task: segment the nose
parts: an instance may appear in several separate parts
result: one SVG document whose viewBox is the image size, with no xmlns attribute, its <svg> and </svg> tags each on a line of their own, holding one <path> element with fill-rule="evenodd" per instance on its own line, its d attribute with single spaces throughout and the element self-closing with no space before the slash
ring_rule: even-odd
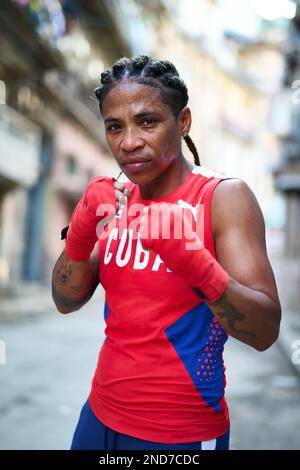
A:
<svg viewBox="0 0 300 470">
<path fill-rule="evenodd" d="M 125 130 L 122 136 L 120 146 L 123 151 L 129 153 L 133 152 L 137 149 L 143 147 L 144 143 L 139 134 L 136 130 L 135 130 L 131 128 Z"/>
</svg>

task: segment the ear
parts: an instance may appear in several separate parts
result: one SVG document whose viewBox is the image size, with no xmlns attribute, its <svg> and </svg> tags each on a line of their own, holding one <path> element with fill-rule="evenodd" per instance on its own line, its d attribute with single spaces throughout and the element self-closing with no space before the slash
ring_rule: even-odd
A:
<svg viewBox="0 0 300 470">
<path fill-rule="evenodd" d="M 185 136 L 189 133 L 191 125 L 191 112 L 189 107 L 187 106 L 185 106 L 180 112 L 178 116 L 178 120 L 179 126 L 181 130 L 183 138 Z"/>
</svg>

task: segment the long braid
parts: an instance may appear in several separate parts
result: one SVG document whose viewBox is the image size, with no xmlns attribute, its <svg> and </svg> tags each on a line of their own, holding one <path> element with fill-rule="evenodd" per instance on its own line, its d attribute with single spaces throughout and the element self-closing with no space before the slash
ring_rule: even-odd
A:
<svg viewBox="0 0 300 470">
<path fill-rule="evenodd" d="M 139 55 L 131 58 L 124 57 L 115 62 L 112 67 L 101 74 L 101 86 L 95 89 L 95 94 L 99 102 L 100 110 L 102 110 L 103 101 L 106 95 L 118 81 L 125 79 L 129 79 L 141 84 L 159 88 L 162 99 L 171 109 L 176 119 L 180 111 L 187 105 L 188 99 L 188 93 L 187 88 L 184 82 L 179 76 L 177 69 L 170 61 L 164 60 L 156 61 L 147 55 Z M 194 161 L 196 165 L 200 166 L 200 159 L 196 148 L 191 138 L 187 134 L 184 139 L 189 149 L 192 153 L 194 157 Z"/>
<path fill-rule="evenodd" d="M 194 157 L 194 161 L 195 165 L 200 166 L 201 166 L 200 160 L 196 147 L 194 143 L 189 135 L 187 135 L 183 137 L 189 149 L 192 153 Z"/>
</svg>

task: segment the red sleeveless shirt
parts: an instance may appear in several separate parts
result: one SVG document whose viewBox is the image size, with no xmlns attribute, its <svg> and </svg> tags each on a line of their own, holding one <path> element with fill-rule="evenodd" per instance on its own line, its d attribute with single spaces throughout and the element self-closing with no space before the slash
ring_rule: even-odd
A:
<svg viewBox="0 0 300 470">
<path fill-rule="evenodd" d="M 107 231 L 107 238 L 99 241 L 100 257 L 99 277 L 106 294 L 104 315 L 106 323 L 105 333 L 106 337 L 100 351 L 89 397 L 90 406 L 98 419 L 113 430 L 141 439 L 164 443 L 175 443 L 201 441 L 213 439 L 225 433 L 229 426 L 229 413 L 224 393 L 226 382 L 223 358 L 223 347 L 227 339 L 227 334 L 204 301 L 199 298 L 184 280 L 169 270 L 156 253 L 143 250 L 135 226 L 133 214 L 137 204 L 146 204 L 163 201 L 183 205 L 192 209 L 203 207 L 204 245 L 216 258 L 211 223 L 211 203 L 213 192 L 218 183 L 227 177 L 222 173 L 203 167 L 194 167 L 184 182 L 164 198 L 152 200 L 142 200 L 139 187 L 130 182 L 125 183 L 132 193 L 127 206 L 128 218 L 119 212 L 116 216 L 115 226 Z"/>
</svg>

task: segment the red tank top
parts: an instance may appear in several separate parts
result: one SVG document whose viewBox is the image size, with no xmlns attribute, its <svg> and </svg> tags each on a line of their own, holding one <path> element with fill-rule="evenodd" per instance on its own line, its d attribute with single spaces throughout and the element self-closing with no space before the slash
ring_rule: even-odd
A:
<svg viewBox="0 0 300 470">
<path fill-rule="evenodd" d="M 106 337 L 100 351 L 89 397 L 90 406 L 97 418 L 113 430 L 141 439 L 164 443 L 175 443 L 201 441 L 213 439 L 225 433 L 229 425 L 229 415 L 224 393 L 226 383 L 223 359 L 223 348 L 227 335 L 209 308 L 180 277 L 169 271 L 157 254 L 143 250 L 135 227 L 136 205 L 162 201 L 180 204 L 193 210 L 200 204 L 204 209 L 204 245 L 215 256 L 211 222 L 211 202 L 214 189 L 221 180 L 226 179 L 226 175 L 203 167 L 194 167 L 184 182 L 165 198 L 143 201 L 138 186 L 130 182 L 126 184 L 132 193 L 127 207 L 128 217 L 121 213 L 117 213 L 115 227 L 107 231 L 107 238 L 99 241 L 100 257 L 99 277 L 105 290 L 106 298 L 104 314 L 106 323 L 105 333 Z"/>
</svg>

